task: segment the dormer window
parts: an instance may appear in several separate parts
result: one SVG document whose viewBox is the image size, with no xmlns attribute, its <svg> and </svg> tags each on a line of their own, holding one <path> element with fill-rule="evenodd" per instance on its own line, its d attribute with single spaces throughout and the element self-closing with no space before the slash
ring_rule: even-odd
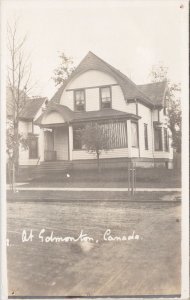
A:
<svg viewBox="0 0 190 300">
<path fill-rule="evenodd" d="M 74 103 L 75 111 L 85 111 L 85 90 L 81 89 L 79 90 L 75 90 L 74 93 Z"/>
<path fill-rule="evenodd" d="M 101 87 L 100 90 L 100 105 L 101 109 L 110 108 L 111 108 L 111 88 L 109 87 Z"/>
</svg>

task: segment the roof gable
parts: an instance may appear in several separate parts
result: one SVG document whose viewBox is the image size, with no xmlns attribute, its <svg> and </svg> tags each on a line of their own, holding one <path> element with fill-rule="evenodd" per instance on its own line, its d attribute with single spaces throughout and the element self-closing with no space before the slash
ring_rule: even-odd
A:
<svg viewBox="0 0 190 300">
<path fill-rule="evenodd" d="M 65 80 L 61 87 L 58 90 L 52 98 L 51 101 L 55 103 L 60 103 L 60 99 L 63 92 L 67 85 L 74 77 L 79 75 L 87 71 L 92 70 L 97 70 L 108 73 L 109 74 L 113 77 L 114 77 L 122 89 L 125 100 L 137 98 L 144 100 L 147 104 L 152 105 L 152 103 L 150 99 L 138 88 L 136 84 L 132 82 L 129 78 L 118 70 L 113 67 L 109 64 L 101 59 L 91 52 L 89 52 L 81 62 L 75 70 L 67 80 Z"/>
<path fill-rule="evenodd" d="M 36 98 L 32 99 L 28 99 L 25 104 L 21 112 L 20 113 L 20 119 L 33 120 L 35 117 L 37 113 L 43 104 L 47 99 L 48 98 Z"/>
<path fill-rule="evenodd" d="M 69 122 L 74 118 L 74 114 L 76 114 L 66 106 L 58 104 L 55 104 L 51 103 L 47 108 L 40 116 L 34 123 L 38 125 L 42 124 L 43 120 L 48 114 L 52 112 L 56 112 L 60 114 L 65 122 Z"/>
</svg>

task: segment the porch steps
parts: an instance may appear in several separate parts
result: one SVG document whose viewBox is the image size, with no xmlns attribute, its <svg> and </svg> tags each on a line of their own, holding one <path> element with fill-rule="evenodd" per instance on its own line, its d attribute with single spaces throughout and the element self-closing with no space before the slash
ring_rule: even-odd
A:
<svg viewBox="0 0 190 300">
<path fill-rule="evenodd" d="M 64 172 L 68 171 L 72 169 L 72 162 L 66 161 L 47 161 L 45 162 L 41 162 L 40 165 L 36 166 L 34 170 L 34 173 L 41 174 L 41 173 L 47 175 L 51 173 Z"/>
</svg>

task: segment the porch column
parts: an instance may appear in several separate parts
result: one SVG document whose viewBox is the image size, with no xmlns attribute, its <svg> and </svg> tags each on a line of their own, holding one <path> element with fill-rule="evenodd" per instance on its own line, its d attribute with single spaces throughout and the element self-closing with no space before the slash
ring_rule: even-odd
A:
<svg viewBox="0 0 190 300">
<path fill-rule="evenodd" d="M 127 120 L 127 136 L 128 142 L 127 140 L 128 144 L 128 157 L 131 158 L 132 156 L 132 146 L 131 131 L 131 120 Z"/>
<path fill-rule="evenodd" d="M 69 125 L 68 129 L 69 127 L 68 134 L 68 146 L 69 152 L 68 150 L 69 154 L 69 160 L 72 161 L 72 157 L 73 145 L 73 129 L 71 125 Z"/>
<path fill-rule="evenodd" d="M 43 128 L 40 129 L 39 142 L 39 151 L 40 161 L 44 161 L 44 142 L 45 144 L 44 137 L 44 132 Z"/>
</svg>

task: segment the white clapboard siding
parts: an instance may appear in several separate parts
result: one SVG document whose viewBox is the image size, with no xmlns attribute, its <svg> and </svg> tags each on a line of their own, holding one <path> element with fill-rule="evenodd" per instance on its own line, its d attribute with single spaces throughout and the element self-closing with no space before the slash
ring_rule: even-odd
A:
<svg viewBox="0 0 190 300">
<path fill-rule="evenodd" d="M 28 134 L 32 133 L 39 135 L 40 133 L 40 129 L 38 126 L 34 125 L 32 127 L 32 122 L 19 121 L 19 132 L 23 137 L 27 137 L 28 135 Z M 27 149 L 23 148 L 20 144 L 19 151 L 19 165 L 23 165 L 21 166 L 28 165 L 36 165 L 38 161 L 38 157 L 37 159 L 30 159 L 29 156 L 29 151 L 28 147 Z M 38 141 L 38 154 L 39 152 L 39 139 Z M 32 131 L 33 129 L 33 132 Z"/>
<path fill-rule="evenodd" d="M 141 156 L 139 157 L 146 158 L 153 158 L 153 152 L 149 150 L 143 150 L 143 152 L 141 152 Z"/>
<path fill-rule="evenodd" d="M 38 162 L 38 159 L 27 159 L 21 158 L 19 161 L 19 165 L 24 166 L 28 166 L 26 165 L 31 166 L 36 166 Z"/>
<path fill-rule="evenodd" d="M 133 148 L 132 146 L 132 157 L 139 157 L 139 148 Z"/>
<path fill-rule="evenodd" d="M 100 158 L 113 158 L 124 157 L 128 157 L 128 149 L 126 148 L 120 148 L 118 149 L 114 149 L 106 152 L 102 152 Z M 83 150 L 74 150 L 73 153 L 73 160 L 88 159 L 95 159 L 96 157 L 96 155 L 92 153 L 88 153 L 87 151 Z"/>
<path fill-rule="evenodd" d="M 139 121 L 139 143 L 140 153 L 140 157 L 148 158 L 152 158 L 153 156 L 153 143 L 152 130 L 153 130 L 151 114 L 151 110 L 147 107 L 139 103 L 138 106 L 138 113 L 141 117 L 141 119 Z M 144 124 L 147 124 L 148 136 L 148 150 L 145 149 L 145 143 L 144 128 Z"/>
<path fill-rule="evenodd" d="M 53 111 L 49 112 L 42 120 L 42 124 L 55 124 L 64 123 L 65 121 L 61 115 L 60 114 L 60 113 Z"/>
<path fill-rule="evenodd" d="M 60 104 L 67 105 L 72 111 L 74 108 L 74 94 L 73 90 L 83 88 L 85 89 L 85 93 L 86 111 L 92 111 L 100 109 L 100 98 L 99 87 L 106 85 L 114 85 L 111 87 L 112 91 L 112 108 L 118 110 L 127 112 L 127 108 L 125 100 L 121 88 L 113 77 L 106 73 L 96 70 L 90 70 L 73 79 L 66 87 L 62 94 Z"/>
<path fill-rule="evenodd" d="M 157 158 L 162 158 L 173 159 L 173 155 L 172 152 L 159 151 L 155 151 L 154 153 L 154 157 Z"/>
<path fill-rule="evenodd" d="M 24 149 L 20 144 L 19 151 L 19 165 L 23 165 L 22 166 L 26 165 L 33 166 L 31 165 L 36 165 L 38 161 L 38 158 L 34 159 L 29 159 L 29 151 L 28 147 L 27 149 Z"/>
<path fill-rule="evenodd" d="M 98 110 L 100 109 L 99 94 L 99 88 L 94 88 L 92 89 L 87 89 L 86 92 L 86 111 L 93 111 Z"/>
<path fill-rule="evenodd" d="M 131 112 L 129 111 L 128 110 L 128 106 L 126 105 L 126 101 L 125 101 L 121 87 L 118 85 L 116 86 L 112 86 L 112 108 L 116 110 L 127 112 Z"/>
<path fill-rule="evenodd" d="M 85 72 L 74 78 L 68 84 L 66 88 L 67 89 L 78 89 L 87 87 L 96 86 L 106 85 L 113 84 L 117 83 L 115 79 L 107 73 L 97 70 L 89 70 Z"/>
<path fill-rule="evenodd" d="M 154 122 L 155 120 L 157 123 L 158 119 L 158 109 L 154 109 L 152 112 L 152 116 Z"/>
</svg>

